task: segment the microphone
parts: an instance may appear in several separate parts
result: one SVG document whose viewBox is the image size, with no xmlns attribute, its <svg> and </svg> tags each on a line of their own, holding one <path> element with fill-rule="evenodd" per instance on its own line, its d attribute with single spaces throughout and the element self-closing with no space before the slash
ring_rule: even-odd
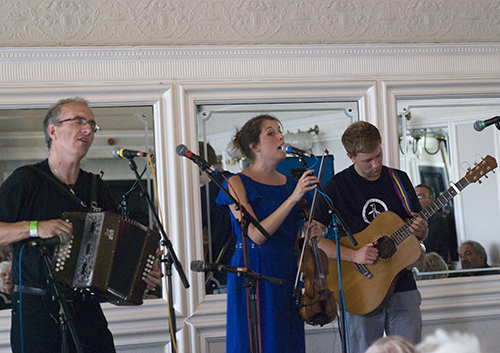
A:
<svg viewBox="0 0 500 353">
<path fill-rule="evenodd" d="M 213 271 L 211 272 L 230 273 L 236 273 L 248 272 L 247 268 L 233 266 L 215 263 L 211 263 L 203 261 L 192 261 L 190 267 L 192 271 L 199 272 L 208 272 Z"/>
<path fill-rule="evenodd" d="M 316 157 L 312 154 L 307 152 L 292 146 L 292 145 L 288 143 L 284 143 L 286 144 L 282 145 L 281 150 L 285 153 L 290 154 L 294 154 L 300 157 L 300 158 L 309 157 L 307 158 Z"/>
<path fill-rule="evenodd" d="M 500 123 L 500 116 L 495 116 L 495 117 L 482 121 L 479 120 L 474 123 L 474 125 L 473 125 L 475 130 L 480 132 L 481 131 L 485 128 L 491 125 Z"/>
<path fill-rule="evenodd" d="M 63 245 L 69 243 L 70 239 L 70 235 L 63 233 L 59 233 L 52 237 L 48 238 L 44 238 L 36 237 L 31 240 L 28 244 L 30 246 L 34 246 L 39 245 L 44 247 L 51 246 Z"/>
<path fill-rule="evenodd" d="M 113 151 L 113 156 L 118 159 L 123 158 L 128 158 L 130 159 L 136 157 L 145 157 L 149 154 L 148 153 L 139 151 L 129 150 L 122 147 L 116 147 Z"/>
<path fill-rule="evenodd" d="M 194 162 L 204 171 L 213 172 L 213 171 L 211 167 L 206 160 L 190 151 L 187 146 L 186 146 L 182 144 L 178 145 L 176 149 L 176 153 L 180 156 L 186 157 Z"/>
</svg>

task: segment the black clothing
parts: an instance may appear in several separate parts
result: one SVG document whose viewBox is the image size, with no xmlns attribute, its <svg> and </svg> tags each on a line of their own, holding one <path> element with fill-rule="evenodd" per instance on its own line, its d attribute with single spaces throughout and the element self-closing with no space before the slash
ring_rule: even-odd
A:
<svg viewBox="0 0 500 353">
<path fill-rule="evenodd" d="M 32 167 L 25 166 L 16 170 L 0 187 L 0 222 L 41 221 L 60 218 L 62 213 L 66 211 L 90 212 L 90 209 L 84 207 L 69 193 L 64 191 L 69 187 L 54 178 L 59 185 L 50 180 Z M 20 352 L 20 325 L 18 313 L 22 311 L 23 324 L 24 352 L 60 352 L 61 338 L 58 324 L 51 316 L 58 317 L 59 306 L 48 298 L 23 294 L 21 308 L 17 299 L 19 293 L 14 293 L 12 325 L 11 334 L 13 352 Z M 64 287 L 67 297 L 75 302 L 72 305 L 74 321 L 82 343 L 86 352 L 98 351 L 113 352 L 114 346 L 111 334 L 107 328 L 107 322 L 97 301 L 83 301 L 71 288 Z M 21 285 L 38 288 L 50 293 L 51 289 L 47 282 L 48 277 L 43 259 L 37 246 L 29 247 L 24 246 L 29 239 L 11 244 L 13 257 L 12 266 L 12 280 L 15 285 L 19 285 L 19 265 L 21 260 L 22 274 Z M 93 174 L 81 170 L 72 190 L 87 205 L 91 206 Z M 116 211 L 116 205 L 107 186 L 101 179 L 97 177 L 97 205 L 104 211 Z M 35 165 L 48 174 L 52 175 L 47 159 Z M 53 254 L 53 248 L 47 248 L 49 254 Z M 72 340 L 69 334 L 68 341 Z"/>
<path fill-rule="evenodd" d="M 447 263 L 458 261 L 458 254 L 457 250 L 458 248 L 455 224 L 453 212 L 438 212 L 428 219 L 428 229 L 429 231 L 428 236 L 423 242 L 426 248 L 426 253 L 434 252 L 438 253 Z"/>
<path fill-rule="evenodd" d="M 207 229 L 209 222 L 207 208 L 207 186 L 208 184 L 211 236 L 211 241 L 212 259 L 208 257 L 208 250 L 204 260 L 210 262 L 215 262 L 228 265 L 230 262 L 235 250 L 236 242 L 235 238 L 232 233 L 232 228 L 230 212 L 217 205 L 215 201 L 221 189 L 212 181 L 201 187 L 202 220 L 204 232 L 209 230 Z M 224 273 L 215 272 L 213 275 L 221 285 L 227 284 L 226 274 Z M 232 173 L 225 171 L 220 173 L 215 174 L 215 178 L 222 184 L 224 181 L 223 175 L 227 177 Z M 211 287 L 211 283 L 207 283 L 207 292 L 211 292 L 214 288 Z"/>
<path fill-rule="evenodd" d="M 387 167 L 383 167 L 380 177 L 374 181 L 369 181 L 358 174 L 352 164 L 350 167 L 336 174 L 325 184 L 324 191 L 330 198 L 348 227 L 354 235 L 364 230 L 379 213 L 390 210 L 395 213 L 404 220 L 412 217 L 406 210 L 395 189 L 395 185 Z M 402 171 L 393 169 L 401 181 L 404 188 L 409 196 L 410 208 L 412 212 L 421 212 L 421 207 L 412 185 L 406 173 Z M 416 290 L 416 284 L 411 271 L 405 269 L 396 283 L 394 292 Z M 319 199 L 314 219 L 327 226 L 331 223 L 332 219 L 328 206 L 323 197 Z"/>
<path fill-rule="evenodd" d="M 12 308 L 12 299 L 11 295 L 3 292 L 0 292 L 0 310 L 4 309 L 8 309 Z"/>
</svg>

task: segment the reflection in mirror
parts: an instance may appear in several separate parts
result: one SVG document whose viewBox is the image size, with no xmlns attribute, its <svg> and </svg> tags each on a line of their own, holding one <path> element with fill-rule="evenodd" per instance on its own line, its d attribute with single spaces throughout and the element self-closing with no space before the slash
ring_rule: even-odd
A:
<svg viewBox="0 0 500 353">
<path fill-rule="evenodd" d="M 198 106 L 197 116 L 199 141 L 203 142 L 199 147 L 199 153 L 212 164 L 222 170 L 232 173 L 240 172 L 248 166 L 248 162 L 232 147 L 232 140 L 237 128 L 241 128 L 247 120 L 261 114 L 269 114 L 279 119 L 283 125 L 283 132 L 285 136 L 285 141 L 293 146 L 320 156 L 327 149 L 333 160 L 332 170 L 341 170 L 350 165 L 350 161 L 347 157 L 340 140 L 342 134 L 347 126 L 358 119 L 358 109 L 357 102 L 319 102 L 317 103 L 281 103 L 226 105 L 204 105 Z M 218 187 L 211 182 L 207 182 L 205 176 L 200 172 L 202 211 L 204 238 L 205 261 L 229 264 L 234 246 L 234 239 L 231 232 L 229 216 L 227 212 L 215 204 L 215 198 L 219 191 Z M 214 274 L 208 273 L 206 279 L 206 293 L 226 293 L 225 282 L 225 274 Z M 228 217 L 229 229 L 225 220 L 221 220 L 220 211 Z M 209 148 L 213 148 L 216 162 L 211 159 Z M 290 156 L 287 160 L 294 164 L 298 158 Z"/>
<path fill-rule="evenodd" d="M 126 159 L 117 159 L 113 157 L 113 150 L 117 147 L 122 147 L 133 150 L 143 151 L 153 154 L 154 141 L 153 136 L 153 110 L 151 106 L 138 106 L 134 107 L 91 107 L 100 130 L 96 133 L 92 146 L 81 164 L 82 169 L 95 174 L 103 173 L 103 178 L 110 187 L 117 204 L 121 206 L 119 210 L 123 217 L 132 219 L 148 227 L 153 228 L 151 212 L 145 199 L 140 196 L 140 188 L 135 183 L 135 174 L 130 168 Z M 48 150 L 45 140 L 42 123 L 49 108 L 21 109 L 0 110 L 0 184 L 15 170 L 21 166 L 40 162 L 48 157 Z M 144 171 L 141 179 L 147 190 L 153 191 L 152 173 L 147 160 L 135 158 L 139 175 Z M 161 289 L 154 293 L 152 297 L 161 296 Z"/>
<path fill-rule="evenodd" d="M 493 172 L 476 184 L 473 180 L 467 188 L 445 205 L 438 202 L 432 203 L 432 190 L 436 198 L 449 190 L 453 192 L 467 172 L 476 170 L 475 166 L 489 154 L 496 159 L 498 152 L 498 130 L 493 127 L 483 131 L 476 131 L 473 124 L 478 120 L 482 121 L 497 115 L 500 108 L 500 99 L 480 99 L 471 99 L 399 100 L 398 107 L 401 169 L 407 172 L 415 186 L 425 184 L 421 187 L 416 187 L 416 192 L 423 207 L 431 204 L 436 207 L 436 213 L 429 220 L 429 235 L 426 241 L 427 253 L 438 253 L 449 269 L 445 270 L 432 254 L 428 262 L 415 269 L 418 278 L 424 279 L 498 273 L 496 268 L 469 269 L 478 266 L 498 266 L 500 262 L 498 237 L 491 229 L 498 229 L 499 209 L 498 180 Z M 467 256 L 482 257 L 480 248 L 470 250 L 460 244 L 469 240 L 476 241 L 484 247 L 484 258 L 488 261 L 478 261 L 476 265 L 471 266 Z M 468 179 L 464 187 L 469 185 Z"/>
</svg>

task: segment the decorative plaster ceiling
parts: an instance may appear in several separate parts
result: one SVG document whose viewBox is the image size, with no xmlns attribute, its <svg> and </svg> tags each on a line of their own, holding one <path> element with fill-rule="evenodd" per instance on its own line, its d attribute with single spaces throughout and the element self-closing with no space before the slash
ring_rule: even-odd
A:
<svg viewBox="0 0 500 353">
<path fill-rule="evenodd" d="M 274 44 L 376 44 L 411 43 L 478 43 L 497 42 L 500 34 L 500 5 L 499 1 L 479 0 L 474 1 L 462 0 L 340 0 L 336 1 L 314 0 L 263 0 L 259 1 L 241 0 L 117 0 L 55 1 L 51 0 L 29 1 L 8 0 L 0 2 L 0 46 L 12 47 L 67 46 L 129 46 L 158 45 L 165 46 L 188 45 L 251 45 Z"/>
</svg>

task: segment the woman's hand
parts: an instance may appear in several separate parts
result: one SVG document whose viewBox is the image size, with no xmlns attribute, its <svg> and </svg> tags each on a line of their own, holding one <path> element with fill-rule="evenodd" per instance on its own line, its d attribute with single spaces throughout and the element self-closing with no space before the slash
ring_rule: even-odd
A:
<svg viewBox="0 0 500 353">
<path fill-rule="evenodd" d="M 303 174 L 299 180 L 294 191 L 290 197 L 291 201 L 295 202 L 299 202 L 303 197 L 305 193 L 316 188 L 319 183 L 319 179 L 313 174 L 314 170 L 306 170 Z"/>
<path fill-rule="evenodd" d="M 306 233 L 309 232 L 309 239 L 316 238 L 319 242 L 319 239 L 322 235 L 322 229 L 320 226 L 319 222 L 313 220 L 309 225 L 309 223 L 305 223 L 303 229 L 304 234 L 308 234 Z"/>
</svg>

